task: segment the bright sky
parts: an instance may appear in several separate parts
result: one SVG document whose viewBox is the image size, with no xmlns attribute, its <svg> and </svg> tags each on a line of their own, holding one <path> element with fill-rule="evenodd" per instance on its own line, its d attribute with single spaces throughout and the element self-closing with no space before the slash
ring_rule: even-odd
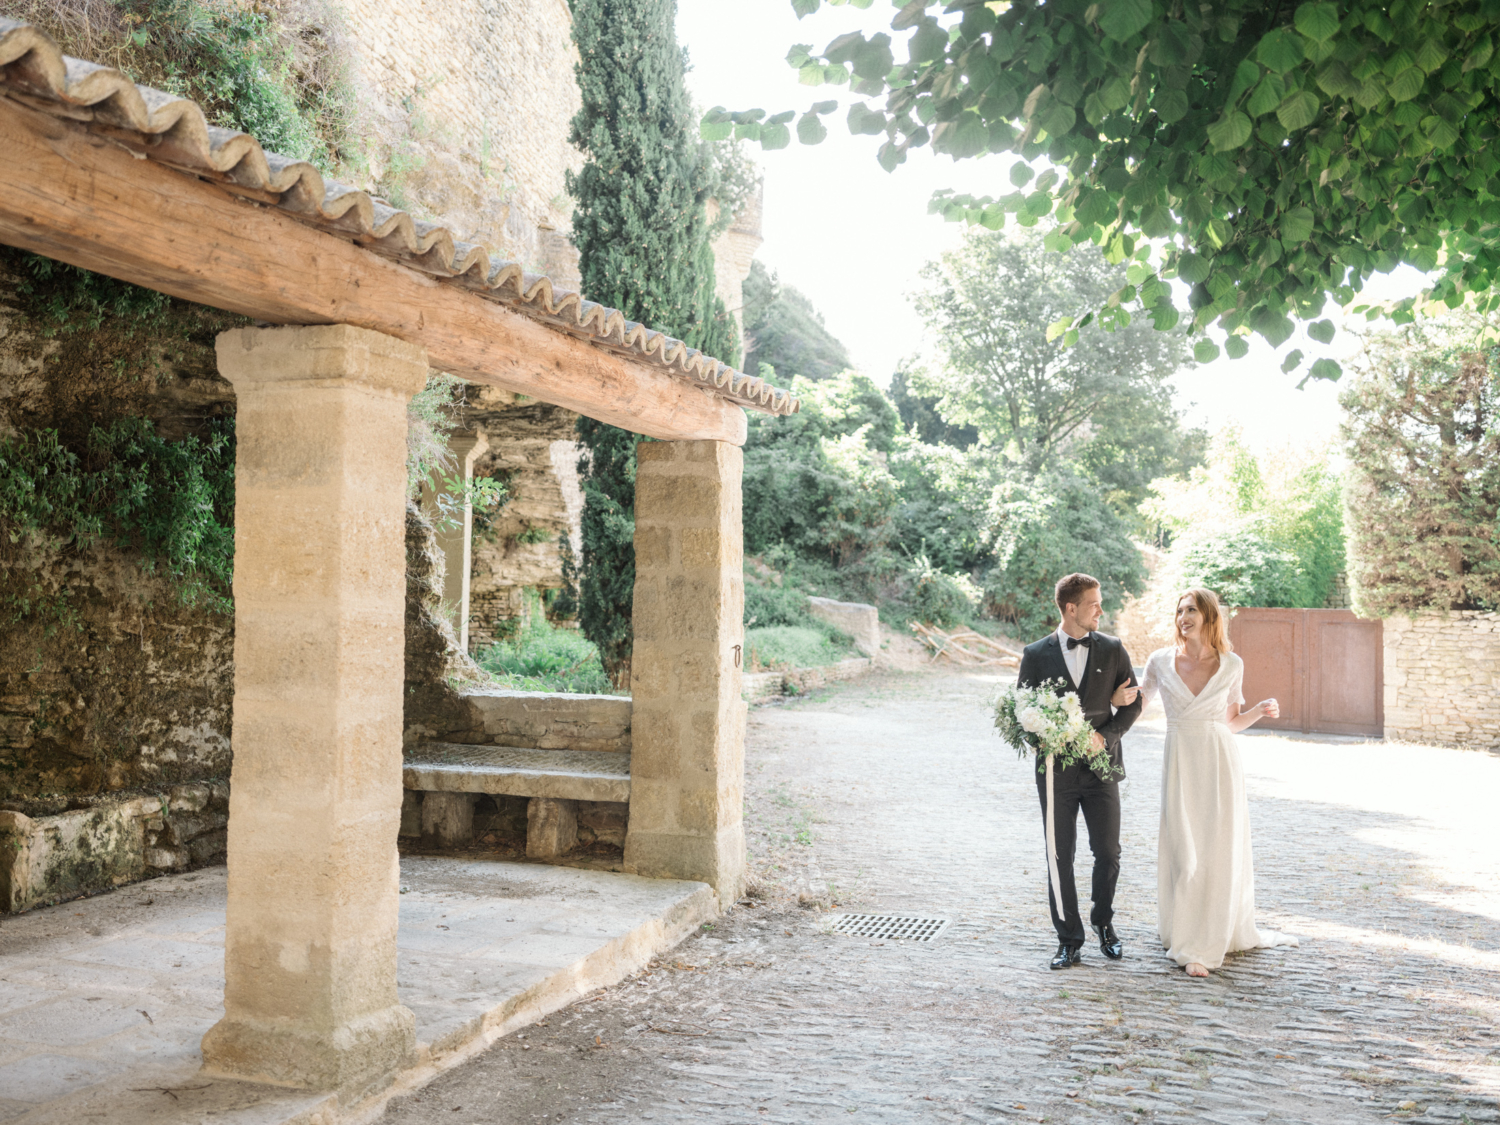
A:
<svg viewBox="0 0 1500 1125">
<path fill-rule="evenodd" d="M 999 195 L 1011 190 L 1007 175 L 1011 155 L 956 162 L 921 149 L 891 175 L 874 160 L 878 137 L 850 137 L 842 117 L 851 98 L 845 88 L 804 88 L 784 59 L 792 43 L 811 43 L 818 52 L 835 36 L 857 25 L 871 32 L 887 29 L 892 9 L 880 0 L 865 12 L 846 6 L 827 8 L 799 22 L 787 0 L 679 0 L 678 35 L 694 65 L 687 82 L 700 105 L 801 111 L 814 101 L 838 96 L 842 109 L 825 118 L 830 136 L 820 145 L 763 153 L 753 150 L 765 176 L 764 243 L 757 258 L 809 296 L 862 371 L 884 384 L 902 357 L 927 350 L 922 324 L 907 300 L 922 265 L 958 243 L 963 228 L 926 213 L 927 200 L 936 189 Z M 1255 336 L 1248 356 L 1186 371 L 1176 379 L 1180 403 L 1193 422 L 1215 429 L 1237 422 L 1251 445 L 1265 450 L 1332 437 L 1338 421 L 1337 384 L 1318 383 L 1295 389 L 1311 362 L 1323 355 L 1342 360 L 1356 345 L 1342 330 L 1327 347 L 1300 334 L 1275 353 Z M 1420 289 L 1421 276 L 1406 268 L 1388 277 L 1376 276 L 1361 299 L 1383 300 L 1410 295 Z M 1299 347 L 1306 357 L 1298 372 L 1282 374 L 1280 360 Z"/>
</svg>

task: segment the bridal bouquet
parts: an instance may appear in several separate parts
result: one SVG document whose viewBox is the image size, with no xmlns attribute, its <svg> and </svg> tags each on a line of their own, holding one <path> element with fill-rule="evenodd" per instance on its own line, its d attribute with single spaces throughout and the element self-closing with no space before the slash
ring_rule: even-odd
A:
<svg viewBox="0 0 1500 1125">
<path fill-rule="evenodd" d="M 1036 750 L 1046 759 L 1052 759 L 1058 769 L 1083 761 L 1096 768 L 1102 765 L 1108 773 L 1109 761 L 1106 751 L 1095 751 L 1092 743 L 1093 727 L 1084 716 L 1078 694 L 1066 690 L 1067 685 L 1060 679 L 1043 683 L 1031 688 L 1014 685 L 1001 690 L 995 704 L 995 726 L 1002 738 L 1022 756 L 1029 750 Z"/>
</svg>

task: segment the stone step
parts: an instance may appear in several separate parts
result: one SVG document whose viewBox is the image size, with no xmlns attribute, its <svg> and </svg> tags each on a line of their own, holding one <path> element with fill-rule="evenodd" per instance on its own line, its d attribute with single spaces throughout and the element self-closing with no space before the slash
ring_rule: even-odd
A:
<svg viewBox="0 0 1500 1125">
<path fill-rule="evenodd" d="M 449 743 L 426 743 L 410 751 L 403 768 L 403 788 L 416 791 L 504 795 L 572 800 L 628 802 L 630 795 L 630 754 L 621 752 L 535 749 Z"/>
</svg>

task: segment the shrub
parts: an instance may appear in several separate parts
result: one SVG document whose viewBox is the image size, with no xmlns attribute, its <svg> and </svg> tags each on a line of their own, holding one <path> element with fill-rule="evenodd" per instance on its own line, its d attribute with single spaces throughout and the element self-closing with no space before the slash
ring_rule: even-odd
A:
<svg viewBox="0 0 1500 1125">
<path fill-rule="evenodd" d="M 1073 571 L 1087 572 L 1100 580 L 1106 611 L 1117 612 L 1125 595 L 1141 592 L 1146 576 L 1139 551 L 1130 540 L 1127 527 L 1091 483 L 1062 469 L 1030 479 L 1021 474 L 1000 484 L 991 500 L 995 563 L 982 578 L 986 607 L 997 620 L 1013 624 L 1022 635 L 1039 636 L 1055 626 L 1059 618 L 1052 594 L 1058 578 Z"/>
<path fill-rule="evenodd" d="M 1296 555 L 1275 545 L 1271 540 L 1248 526 L 1184 542 L 1181 551 L 1180 588 L 1204 587 L 1213 590 L 1227 606 L 1294 607 L 1302 604 L 1300 599 L 1306 584 L 1305 575 Z"/>
<path fill-rule="evenodd" d="M 907 571 L 907 586 L 904 599 L 914 617 L 922 622 L 947 628 L 966 623 L 972 618 L 982 596 L 982 591 L 967 575 L 946 573 L 933 565 L 925 555 L 918 555 Z"/>
<path fill-rule="evenodd" d="M 1495 418 L 1500 399 L 1494 325 L 1470 315 L 1439 323 L 1416 324 L 1371 337 L 1354 381 L 1340 400 L 1347 414 L 1343 429 L 1350 466 L 1347 494 L 1350 578 L 1356 607 L 1363 613 L 1384 614 L 1424 609 L 1493 609 L 1500 606 L 1500 430 Z"/>
<path fill-rule="evenodd" d="M 1327 450 L 1282 451 L 1273 457 L 1259 458 L 1242 444 L 1237 431 L 1227 430 L 1214 436 L 1206 465 L 1194 469 L 1187 480 L 1163 479 L 1152 484 L 1153 496 L 1142 509 L 1172 537 L 1171 564 L 1184 586 L 1205 585 L 1227 601 L 1240 606 L 1317 608 L 1325 605 L 1346 560 L 1341 476 L 1333 468 Z"/>
<path fill-rule="evenodd" d="M 512 638 L 481 649 L 475 655 L 476 662 L 506 687 L 517 690 L 597 694 L 611 694 L 613 688 L 601 662 L 598 648 L 578 631 L 552 626 L 543 614 L 539 597 L 530 591 L 520 627 Z"/>
<path fill-rule="evenodd" d="M 846 658 L 853 649 L 846 636 L 830 628 L 823 629 L 791 625 L 774 625 L 747 629 L 745 636 L 747 671 L 757 671 L 824 666 Z"/>
<path fill-rule="evenodd" d="M 94 427 L 82 448 L 70 448 L 53 429 L 28 432 L 0 440 L 0 513 L 13 544 L 24 535 L 36 536 L 54 550 L 78 552 L 103 539 L 139 550 L 149 566 L 160 561 L 168 569 L 185 604 L 203 604 L 224 614 L 231 611 L 230 590 L 233 568 L 234 448 L 232 419 L 215 421 L 206 438 L 162 439 L 149 419 L 125 417 L 104 428 Z"/>
</svg>

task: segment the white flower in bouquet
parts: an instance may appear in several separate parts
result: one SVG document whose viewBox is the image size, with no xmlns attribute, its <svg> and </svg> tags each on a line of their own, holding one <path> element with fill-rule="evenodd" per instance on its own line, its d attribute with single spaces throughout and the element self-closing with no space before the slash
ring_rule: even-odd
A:
<svg viewBox="0 0 1500 1125">
<path fill-rule="evenodd" d="M 1047 717 L 1039 708 L 1032 706 L 1020 711 L 1017 715 L 1017 719 L 1024 730 L 1030 733 L 1039 735 L 1046 732 L 1048 725 Z"/>
</svg>

